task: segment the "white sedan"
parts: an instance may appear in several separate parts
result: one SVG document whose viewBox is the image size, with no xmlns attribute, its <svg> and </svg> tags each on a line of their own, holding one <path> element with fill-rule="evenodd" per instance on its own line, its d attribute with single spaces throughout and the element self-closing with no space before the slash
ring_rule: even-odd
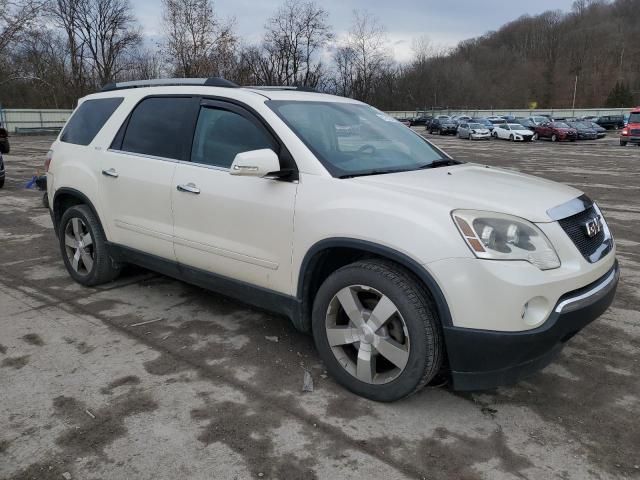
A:
<svg viewBox="0 0 640 480">
<path fill-rule="evenodd" d="M 533 132 L 530 130 L 519 124 L 507 123 L 502 124 L 496 124 L 492 134 L 495 138 L 516 141 L 523 141 L 527 142 L 532 140 L 533 136 Z"/>
</svg>

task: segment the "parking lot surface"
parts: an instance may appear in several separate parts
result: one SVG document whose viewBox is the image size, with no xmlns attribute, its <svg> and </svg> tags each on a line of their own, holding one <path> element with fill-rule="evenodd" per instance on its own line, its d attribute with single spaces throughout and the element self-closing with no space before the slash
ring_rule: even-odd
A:
<svg viewBox="0 0 640 480">
<path fill-rule="evenodd" d="M 0 479 L 124 479 L 364 478 L 491 479 L 579 479 L 640 478 L 640 230 L 640 147 L 618 147 L 615 136 L 595 142 L 514 144 L 506 141 L 476 142 L 426 135 L 456 158 L 519 170 L 575 186 L 599 201 L 616 239 L 622 276 L 615 303 L 603 316 L 570 341 L 559 358 L 541 372 L 515 386 L 484 392 L 462 394 L 434 385 L 409 398 L 392 404 L 379 404 L 353 396 L 326 376 L 310 337 L 296 331 L 286 319 L 255 310 L 212 293 L 142 269 L 130 268 L 115 282 L 95 289 L 75 285 L 64 269 L 48 212 L 41 204 L 41 192 L 24 189 L 24 184 L 43 164 L 51 137 L 12 137 L 12 155 L 6 155 L 7 183 L 0 193 Z M 301 392 L 306 369 L 314 379 L 313 392 Z"/>
</svg>

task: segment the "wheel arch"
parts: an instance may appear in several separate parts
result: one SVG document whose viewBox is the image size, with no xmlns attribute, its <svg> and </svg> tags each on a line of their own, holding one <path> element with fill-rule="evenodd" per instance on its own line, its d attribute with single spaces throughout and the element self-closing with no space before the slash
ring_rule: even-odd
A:
<svg viewBox="0 0 640 480">
<path fill-rule="evenodd" d="M 67 187 L 63 187 L 56 190 L 51 208 L 51 212 L 54 229 L 57 236 L 59 234 L 58 229 L 60 221 L 65 210 L 71 207 L 71 206 L 83 204 L 88 206 L 98 221 L 102 223 L 94 205 L 88 197 L 78 190 Z"/>
<path fill-rule="evenodd" d="M 345 265 L 364 258 L 378 258 L 391 261 L 406 269 L 416 277 L 431 296 L 443 327 L 452 325 L 451 313 L 441 288 L 433 276 L 420 264 L 409 256 L 390 247 L 359 239 L 340 237 L 321 240 L 315 244 L 306 252 L 300 267 L 298 278 L 296 294 L 300 307 L 300 314 L 298 320 L 298 327 L 304 331 L 309 331 L 311 327 L 311 313 L 313 301 L 312 294 L 332 272 Z"/>
</svg>

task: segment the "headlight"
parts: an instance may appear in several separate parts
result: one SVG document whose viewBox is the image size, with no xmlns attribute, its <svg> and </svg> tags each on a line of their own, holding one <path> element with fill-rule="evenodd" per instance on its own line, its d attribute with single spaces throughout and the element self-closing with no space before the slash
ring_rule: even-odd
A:
<svg viewBox="0 0 640 480">
<path fill-rule="evenodd" d="M 543 270 L 553 269 L 560 267 L 560 260 L 555 250 L 545 235 L 538 227 L 524 219 L 504 214 L 472 210 L 454 210 L 452 214 L 453 220 L 470 249 L 479 258 L 497 260 L 525 260 Z"/>
</svg>

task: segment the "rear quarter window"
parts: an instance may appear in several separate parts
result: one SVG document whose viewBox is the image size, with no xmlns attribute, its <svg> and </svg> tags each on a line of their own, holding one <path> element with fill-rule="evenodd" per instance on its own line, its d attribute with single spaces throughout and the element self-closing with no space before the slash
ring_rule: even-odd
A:
<svg viewBox="0 0 640 480">
<path fill-rule="evenodd" d="M 110 98 L 87 100 L 80 105 L 70 119 L 62 132 L 60 139 L 62 142 L 80 145 L 88 145 L 95 137 L 123 100 L 122 96 L 115 98 Z"/>
</svg>

